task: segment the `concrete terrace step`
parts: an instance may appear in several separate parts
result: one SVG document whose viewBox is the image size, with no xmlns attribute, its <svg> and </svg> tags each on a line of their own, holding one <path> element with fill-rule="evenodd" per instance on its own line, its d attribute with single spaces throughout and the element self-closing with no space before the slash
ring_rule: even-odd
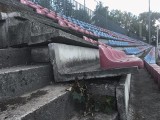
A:
<svg viewBox="0 0 160 120">
<path fill-rule="evenodd" d="M 98 48 L 98 46 L 91 43 L 82 39 L 82 38 L 75 35 L 71 34 L 67 32 L 61 31 L 63 30 L 56 29 L 50 26 L 45 26 L 47 25 L 36 23 L 38 22 L 33 22 L 32 25 L 31 32 L 32 30 L 31 36 L 31 40 L 29 40 L 29 45 L 42 44 L 47 43 L 45 44 L 49 43 L 53 43 L 52 42 L 56 43 L 60 43 L 72 45 L 87 47 Z M 37 29 L 36 31 L 34 30 Z M 37 28 L 38 26 L 38 30 Z"/>
<path fill-rule="evenodd" d="M 32 91 L 38 89 L 47 85 L 53 80 L 53 76 L 52 69 L 50 64 L 41 64 L 39 65 L 34 65 L 20 66 L 8 68 L 2 69 L 0 71 L 0 101 L 1 101 L 21 95 L 29 91 Z"/>
<path fill-rule="evenodd" d="M 83 117 L 85 116 L 77 115 L 76 115 L 69 120 L 120 120 L 118 118 L 118 114 L 119 113 L 115 112 L 111 114 L 97 113 L 96 113 L 92 116 L 88 116 L 90 115 Z"/>
<path fill-rule="evenodd" d="M 22 46 L 27 45 L 28 41 L 30 38 L 30 22 L 28 20 L 15 18 L 7 18 L 6 20 L 0 21 L 0 48 L 5 48 L 9 46 Z"/>
<path fill-rule="evenodd" d="M 73 114 L 73 108 L 71 103 L 70 94 L 66 89 L 70 87 L 67 85 L 50 85 L 43 88 L 19 97 L 16 99 L 15 99 L 8 101 L 4 101 L 6 102 L 2 104 L 2 102 L 0 105 L 3 110 L 2 114 L 0 114 L 0 119 L 3 120 L 68 120 Z"/>
<path fill-rule="evenodd" d="M 15 66 L 19 65 L 23 65 L 30 64 L 31 60 L 30 61 L 31 57 L 31 53 L 30 48 L 9 48 L 7 49 L 0 49 L 0 69 L 3 68 Z"/>
<path fill-rule="evenodd" d="M 159 120 L 160 118 L 160 92 L 158 88 L 157 84 L 155 84 L 153 78 L 149 75 L 145 69 L 141 70 L 140 70 L 139 74 L 134 74 L 131 80 L 131 89 L 130 96 L 129 113 L 128 120 Z"/>
<path fill-rule="evenodd" d="M 46 44 L 53 42 L 58 43 L 62 43 L 74 45 L 87 47 L 98 48 L 98 46 L 91 43 L 82 39 L 82 37 L 79 37 L 75 35 L 72 34 L 74 33 L 65 32 L 62 30 L 54 28 L 54 26 L 49 26 L 43 23 L 39 22 L 32 18 L 31 20 L 31 18 L 32 16 L 21 17 L 23 15 L 17 12 L 20 16 L 18 17 L 8 18 L 4 21 L 0 21 L 0 48 L 5 48 L 9 46 L 27 46 L 29 43 L 29 45 Z M 24 14 L 26 14 L 25 12 Z"/>
</svg>

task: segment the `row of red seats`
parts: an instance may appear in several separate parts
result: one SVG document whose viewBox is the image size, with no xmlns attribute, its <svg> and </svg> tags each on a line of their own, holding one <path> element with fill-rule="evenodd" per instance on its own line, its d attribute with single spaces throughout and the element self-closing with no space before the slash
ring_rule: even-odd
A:
<svg viewBox="0 0 160 120">
<path fill-rule="evenodd" d="M 39 14 L 43 15 L 49 18 L 54 20 L 54 21 L 58 22 L 58 23 L 61 27 L 68 28 L 70 29 L 81 33 L 90 35 L 95 36 L 93 33 L 85 29 L 84 29 L 77 25 L 68 21 L 68 20 L 58 15 L 57 14 L 57 13 L 53 11 L 43 7 L 37 4 L 36 4 L 33 2 L 26 0 L 20 0 L 21 3 L 26 5 L 34 9 L 35 9 L 35 11 Z"/>
<path fill-rule="evenodd" d="M 155 83 L 157 83 L 159 88 L 160 88 L 160 66 L 156 64 L 150 64 L 146 62 L 145 61 L 145 66 L 147 70 L 151 75 L 152 76 Z"/>
<path fill-rule="evenodd" d="M 102 45 L 107 47 L 109 45 L 107 45 L 103 43 L 92 39 L 85 36 L 83 36 L 83 39 L 86 41 L 91 43 L 95 45 Z"/>
</svg>

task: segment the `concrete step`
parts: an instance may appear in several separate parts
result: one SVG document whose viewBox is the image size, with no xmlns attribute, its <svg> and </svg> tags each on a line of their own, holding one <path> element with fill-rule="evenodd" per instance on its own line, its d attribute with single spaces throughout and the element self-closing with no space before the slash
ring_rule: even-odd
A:
<svg viewBox="0 0 160 120">
<path fill-rule="evenodd" d="M 46 25 L 46 23 L 44 24 L 41 22 L 37 22 L 37 20 L 35 21 L 31 20 L 33 21 L 29 21 L 31 22 L 31 26 L 30 31 L 31 29 L 31 39 L 29 41 L 29 45 L 46 44 L 54 42 L 55 43 L 61 43 L 65 44 L 81 46 L 85 47 L 98 48 L 97 45 L 95 45 L 82 39 L 82 37 L 77 36 L 73 33 L 66 32 L 62 30 L 58 29 L 57 29 L 54 27 L 50 25 Z M 28 16 L 27 18 L 29 18 Z"/>
<path fill-rule="evenodd" d="M 17 98 L 17 99 L 12 100 L 8 101 L 5 101 L 5 103 L 1 104 L 0 105 L 3 110 L 2 114 L 0 114 L 0 119 L 10 120 L 67 120 L 73 116 L 73 110 L 72 103 L 70 97 L 70 93 L 65 89 L 69 88 L 69 85 L 64 85 L 61 84 L 57 85 L 50 85 L 43 88 Z"/>
<path fill-rule="evenodd" d="M 9 39 L 8 43 L 8 46 L 20 46 L 24 45 L 22 46 L 26 45 L 25 46 L 27 45 L 29 40 L 30 40 L 30 33 L 31 35 L 30 30 L 31 25 L 30 22 L 28 20 L 24 20 L 15 18 L 10 18 L 6 20 L 6 25 L 8 21 L 8 36 L 9 34 L 8 39 Z"/>
<path fill-rule="evenodd" d="M 5 48 L 11 46 L 23 46 L 25 45 L 26 47 L 30 38 L 31 33 L 30 29 L 31 25 L 29 21 L 24 19 L 12 18 L 7 18 L 6 20 L 0 21 L 0 48 Z"/>
<path fill-rule="evenodd" d="M 15 97 L 23 94 L 29 91 L 32 91 L 40 88 L 45 86 L 49 84 L 53 79 L 52 69 L 50 64 L 42 64 L 38 65 L 34 65 L 20 66 L 8 68 L 2 69 L 0 71 L 0 101 L 3 101 L 10 98 L 14 98 Z"/>
<path fill-rule="evenodd" d="M 160 92 L 157 85 L 154 81 L 152 77 L 149 75 L 145 69 L 141 69 L 143 70 L 140 70 L 139 74 L 134 74 L 131 80 L 131 89 L 130 100 L 129 109 L 128 120 L 159 120 L 160 118 Z"/>
<path fill-rule="evenodd" d="M 118 118 L 118 114 L 119 113 L 115 112 L 111 114 L 97 113 L 93 114 L 93 116 L 88 115 L 88 116 L 77 115 L 73 116 L 70 120 L 120 120 Z"/>
<path fill-rule="evenodd" d="M 31 53 L 30 48 L 9 48 L 7 49 L 0 49 L 0 69 L 3 68 L 15 66 L 19 65 L 23 65 L 30 64 L 31 60 Z"/>
</svg>

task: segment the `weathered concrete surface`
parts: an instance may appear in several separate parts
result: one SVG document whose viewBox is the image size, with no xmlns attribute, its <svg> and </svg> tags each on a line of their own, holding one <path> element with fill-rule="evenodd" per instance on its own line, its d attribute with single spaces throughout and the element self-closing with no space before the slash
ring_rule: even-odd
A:
<svg viewBox="0 0 160 120">
<path fill-rule="evenodd" d="M 3 69 L 0 70 L 0 101 L 10 98 L 12 98 L 23 94 L 27 92 L 27 91 L 31 91 L 42 87 L 50 83 L 53 79 L 51 66 L 47 64 L 43 64 L 45 65 L 35 65 L 21 66 L 9 68 Z"/>
<path fill-rule="evenodd" d="M 72 102 L 70 97 L 70 93 L 67 91 L 65 90 L 70 86 L 66 85 L 50 85 L 48 86 L 43 88 L 35 91 L 31 93 L 18 97 L 16 102 L 14 99 L 11 103 L 6 101 L 4 105 L 0 104 L 4 107 L 7 106 L 6 111 L 3 111 L 0 115 L 0 119 L 11 120 L 67 120 L 73 115 L 74 109 L 72 105 Z M 8 106 L 7 104 L 8 102 Z"/>
<path fill-rule="evenodd" d="M 15 46 L 22 45 L 26 44 L 27 46 L 28 42 L 29 38 L 30 40 L 30 29 L 31 25 L 29 21 L 27 20 L 15 18 L 7 18 L 6 20 L 2 21 L 0 21 L 0 48 L 4 48 L 10 46 Z"/>
<path fill-rule="evenodd" d="M 6 13 L 0 12 L 0 20 L 6 20 L 7 18 L 20 17 L 21 16 L 20 13 L 16 12 Z"/>
<path fill-rule="evenodd" d="M 15 66 L 20 65 L 25 65 L 30 63 L 31 61 L 31 57 L 30 48 L 9 48 L 7 49 L 0 49 L 0 69 L 3 68 Z"/>
<path fill-rule="evenodd" d="M 59 29 L 53 28 L 53 27 L 42 24 L 35 21 L 36 22 L 32 22 L 31 33 L 31 37 L 32 35 L 30 42 L 29 40 L 29 45 L 41 44 L 54 42 L 55 43 L 61 43 L 65 44 L 81 46 L 88 47 L 98 48 L 97 46 L 84 40 L 81 38 L 71 34 L 63 31 Z"/>
<path fill-rule="evenodd" d="M 120 118 L 120 120 L 127 120 L 128 114 L 128 108 L 129 100 L 130 92 L 130 88 L 131 74 L 126 74 L 128 75 L 124 75 L 119 82 L 119 84 L 116 89 L 116 93 L 117 105 L 118 111 Z"/>
<path fill-rule="evenodd" d="M 118 111 L 120 119 L 121 120 L 127 120 L 128 112 L 129 97 L 130 93 L 130 86 L 131 74 L 127 74 L 129 75 L 124 75 L 117 77 L 113 78 L 109 78 L 103 81 L 100 81 L 100 79 L 94 82 L 92 82 L 88 85 L 88 89 L 89 93 L 93 94 L 94 95 L 106 95 L 115 97 L 117 102 L 116 106 L 117 106 Z"/>
<path fill-rule="evenodd" d="M 95 113 L 94 116 L 89 116 L 89 115 L 85 117 L 78 115 L 71 118 L 70 120 L 119 120 L 118 117 L 118 113 L 116 112 L 114 113 L 109 115 L 107 114 L 99 113 Z"/>
<path fill-rule="evenodd" d="M 9 41 L 9 46 L 14 46 L 26 44 L 27 45 L 30 38 L 30 33 L 31 35 L 30 31 L 31 27 L 30 29 L 31 25 L 30 22 L 27 20 L 18 19 L 14 18 L 10 18 L 8 19 L 7 19 L 9 23 L 10 23 L 8 27 Z"/>
<path fill-rule="evenodd" d="M 36 21 L 37 20 L 32 20 L 31 30 L 31 34 L 32 38 L 31 39 L 30 44 L 38 43 L 45 42 L 50 40 L 51 36 L 47 38 L 47 34 L 51 34 L 52 33 L 57 32 L 55 28 L 51 26 L 46 25 Z M 42 36 L 42 40 L 38 37 Z M 46 34 L 46 39 L 45 37 Z M 37 36 L 37 40 L 36 38 Z"/>
<path fill-rule="evenodd" d="M 160 118 L 160 92 L 158 88 L 157 84 L 155 84 L 153 78 L 147 73 L 146 69 L 142 69 L 144 70 L 140 70 L 139 74 L 134 74 L 131 80 L 131 91 L 130 98 L 129 111 L 129 115 L 128 120 L 159 120 Z"/>
<path fill-rule="evenodd" d="M 9 25 L 8 21 L 1 21 L 0 19 L 0 48 L 3 48 L 8 46 L 8 35 L 9 37 L 8 32 L 8 23 Z"/>
<path fill-rule="evenodd" d="M 0 28 L 2 33 L 1 34 L 1 38 L 0 43 L 1 41 L 1 45 L 0 47 L 3 48 L 9 46 L 14 46 L 25 45 L 30 44 L 28 45 L 47 44 L 51 42 L 60 43 L 62 43 L 74 45 L 88 47 L 98 48 L 98 46 L 93 44 L 86 41 L 81 38 L 71 34 L 63 31 L 59 29 L 57 29 L 52 26 L 45 25 L 44 23 L 38 22 L 35 20 L 29 18 L 33 16 L 27 17 L 22 17 L 22 13 L 19 13 L 14 12 L 10 13 L 6 13 L 6 19 L 4 15 L 2 15 L 5 20 L 1 21 Z M 16 16 L 16 15 L 19 17 L 13 17 L 12 19 L 12 16 Z M 7 35 L 7 39 L 6 37 Z"/>
<path fill-rule="evenodd" d="M 120 78 L 120 76 L 117 77 L 105 78 L 103 80 L 99 79 L 98 80 L 93 82 L 94 81 L 90 81 L 89 85 L 88 86 L 88 92 L 92 94 L 93 95 L 104 95 L 111 96 L 115 97 L 116 95 L 116 88 L 118 84 L 118 82 Z"/>
<path fill-rule="evenodd" d="M 32 48 L 31 53 L 33 63 L 34 62 L 43 62 L 41 63 L 46 62 L 50 62 L 49 53 L 48 47 L 40 47 L 38 48 Z"/>
<path fill-rule="evenodd" d="M 49 44 L 49 51 L 51 62 L 53 66 L 54 73 L 54 77 L 56 82 L 62 82 L 74 80 L 80 79 L 79 80 L 83 79 L 100 78 L 115 76 L 119 76 L 120 75 L 129 73 L 133 73 L 137 72 L 137 67 L 127 68 L 120 69 L 116 69 L 104 70 L 100 68 L 99 60 L 99 56 L 98 49 L 96 49 L 81 47 L 69 45 L 53 43 Z"/>
<path fill-rule="evenodd" d="M 61 44 L 52 43 L 50 44 L 49 45 L 49 51 L 51 60 L 51 64 L 52 62 L 54 66 L 55 64 L 57 68 L 60 73 L 68 73 L 74 70 L 71 69 L 73 69 L 77 66 L 81 66 L 89 63 L 90 62 L 94 62 L 99 60 L 99 56 L 98 49 L 94 49 L 82 47 L 69 45 Z M 54 62 L 56 63 L 53 63 Z"/>
</svg>

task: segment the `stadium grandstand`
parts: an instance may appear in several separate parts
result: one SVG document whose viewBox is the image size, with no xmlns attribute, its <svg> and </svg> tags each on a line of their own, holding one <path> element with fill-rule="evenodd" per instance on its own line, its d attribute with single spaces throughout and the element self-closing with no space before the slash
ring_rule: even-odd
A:
<svg viewBox="0 0 160 120">
<path fill-rule="evenodd" d="M 0 119 L 3 120 L 93 120 L 158 120 L 160 117 L 160 94 L 159 90 L 160 86 L 160 68 L 157 61 L 159 60 L 160 56 L 159 51 L 152 45 L 146 43 L 138 39 L 130 37 L 117 31 L 112 31 L 115 29 L 104 28 L 88 22 L 80 20 L 68 15 L 66 10 L 58 12 L 58 8 L 54 9 L 50 7 L 44 6 L 38 3 L 38 0 L 0 0 Z M 93 13 L 89 9 L 82 6 L 73 0 L 69 0 L 70 3 L 74 3 L 77 8 L 84 8 L 92 17 Z M 53 1 L 51 4 L 54 5 Z"/>
</svg>

